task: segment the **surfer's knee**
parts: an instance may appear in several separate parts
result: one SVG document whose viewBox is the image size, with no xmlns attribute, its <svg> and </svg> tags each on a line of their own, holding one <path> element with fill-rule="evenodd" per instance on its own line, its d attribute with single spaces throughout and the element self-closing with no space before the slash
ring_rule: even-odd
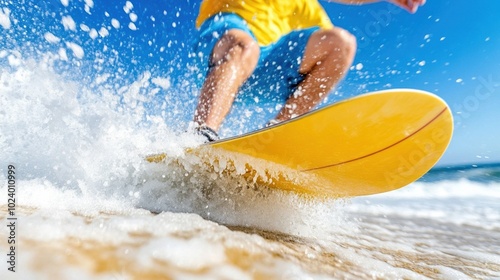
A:
<svg viewBox="0 0 500 280">
<path fill-rule="evenodd" d="M 332 29 L 322 29 L 317 31 L 312 34 L 308 42 L 304 56 L 303 64 L 301 66 L 301 72 L 309 72 L 314 66 L 324 62 L 323 66 L 338 68 L 339 63 L 342 66 L 350 65 L 354 59 L 357 46 L 355 36 L 343 29 L 336 27 Z"/>
<path fill-rule="evenodd" d="M 241 30 L 233 29 L 226 32 L 215 45 L 212 55 L 211 64 L 216 65 L 223 63 L 227 61 L 234 60 L 243 63 L 244 66 L 250 67 L 253 69 L 257 63 L 260 55 L 260 49 L 257 42 L 247 33 Z"/>
<path fill-rule="evenodd" d="M 341 28 L 334 28 L 329 30 L 325 30 L 323 36 L 324 40 L 329 41 L 325 44 L 329 46 L 328 50 L 329 54 L 340 52 L 343 57 L 351 64 L 354 58 L 356 51 L 357 45 L 355 36 L 345 30 Z"/>
</svg>

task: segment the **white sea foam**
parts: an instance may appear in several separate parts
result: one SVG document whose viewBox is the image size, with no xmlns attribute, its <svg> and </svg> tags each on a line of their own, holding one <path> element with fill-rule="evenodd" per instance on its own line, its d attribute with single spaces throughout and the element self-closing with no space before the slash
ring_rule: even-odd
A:
<svg viewBox="0 0 500 280">
<path fill-rule="evenodd" d="M 150 73 L 145 73 L 136 81 L 118 90 L 121 98 L 115 93 L 106 91 L 95 93 L 73 81 L 63 79 L 44 62 L 26 61 L 14 69 L 1 72 L 0 83 L 6 85 L 0 89 L 0 95 L 5 96 L 0 102 L 0 130 L 7 135 L 0 140 L 2 169 L 10 162 L 15 164 L 25 185 L 22 201 L 28 206 L 44 208 L 57 208 L 83 212 L 127 205 L 158 211 L 191 212 L 224 224 L 252 227 L 306 236 L 317 236 L 320 231 L 327 235 L 331 228 L 336 228 L 345 223 L 342 213 L 342 203 L 334 201 L 319 202 L 280 192 L 256 189 L 238 174 L 244 173 L 244 162 L 237 165 L 235 170 L 239 170 L 235 177 L 225 178 L 208 170 L 196 156 L 182 156 L 186 147 L 197 145 L 200 139 L 186 134 L 179 135 L 171 131 L 161 118 L 148 114 L 148 124 L 144 124 L 145 109 L 142 104 L 155 96 L 141 90 L 152 83 L 168 89 L 167 79 L 153 78 Z M 149 164 L 143 159 L 144 155 L 163 151 L 172 156 L 181 156 L 182 165 Z M 106 80 L 99 79 L 97 84 L 102 85 Z"/>
<path fill-rule="evenodd" d="M 468 225 L 490 229 L 500 229 L 500 204 L 498 203 L 500 196 L 500 184 L 496 183 L 478 183 L 463 179 L 450 181 L 441 181 L 429 183 L 417 182 L 403 189 L 384 194 L 354 199 L 352 205 L 349 206 L 351 211 L 355 213 L 370 213 L 376 215 L 393 215 L 408 218 L 427 218 L 446 223 L 452 223 L 462 225 Z"/>
<path fill-rule="evenodd" d="M 469 197 L 482 198 L 500 199 L 500 184 L 492 182 L 490 183 L 481 183 L 468 180 L 464 178 L 465 179 L 451 180 L 444 180 L 430 183 L 426 182 L 417 182 L 412 184 L 411 187 L 407 187 L 400 190 L 382 194 L 376 197 L 383 199 L 393 199 L 410 198 L 414 199 L 455 198 L 465 198 Z"/>
<path fill-rule="evenodd" d="M 11 24 L 10 15 L 11 11 L 7 8 L 0 8 L 0 26 L 1 26 L 5 29 L 10 29 L 12 22 Z"/>
<path fill-rule="evenodd" d="M 118 29 L 120 26 L 120 22 L 118 20 L 113 18 L 111 21 L 112 26 L 116 29 Z"/>
<path fill-rule="evenodd" d="M 60 38 L 49 32 L 47 32 L 44 34 L 44 38 L 49 42 L 52 43 L 56 43 L 60 42 Z"/>
<path fill-rule="evenodd" d="M 61 22 L 63 25 L 65 30 L 77 31 L 76 30 L 76 24 L 72 17 L 70 16 L 63 16 Z"/>
<path fill-rule="evenodd" d="M 70 49 L 77 58 L 82 59 L 84 56 L 84 52 L 83 48 L 79 45 L 75 43 L 71 42 L 66 42 L 66 47 Z"/>
</svg>

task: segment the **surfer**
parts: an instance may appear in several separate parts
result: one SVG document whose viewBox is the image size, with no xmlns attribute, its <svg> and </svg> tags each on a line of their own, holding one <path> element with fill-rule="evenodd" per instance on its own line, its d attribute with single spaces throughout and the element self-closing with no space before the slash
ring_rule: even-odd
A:
<svg viewBox="0 0 500 280">
<path fill-rule="evenodd" d="M 217 130 L 230 110 L 238 92 L 251 75 L 260 76 L 262 81 L 267 80 L 280 83 L 279 87 L 285 88 L 286 102 L 274 119 L 267 124 L 275 124 L 303 114 L 314 108 L 335 86 L 346 74 L 353 61 L 356 50 L 356 38 L 344 29 L 334 26 L 321 5 L 315 0 L 203 0 L 196 23 L 200 31 L 196 54 L 202 58 L 207 66 L 207 71 L 194 116 L 197 133 L 206 137 L 208 141 L 218 140 Z M 413 13 L 424 4 L 425 0 L 387 0 Z M 330 0 L 334 2 L 349 4 L 364 4 L 378 2 L 383 0 Z"/>
</svg>

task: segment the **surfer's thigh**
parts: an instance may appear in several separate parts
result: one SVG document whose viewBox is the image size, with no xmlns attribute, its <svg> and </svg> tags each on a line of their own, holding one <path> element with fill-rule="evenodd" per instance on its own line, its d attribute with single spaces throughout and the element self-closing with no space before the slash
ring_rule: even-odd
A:
<svg viewBox="0 0 500 280">
<path fill-rule="evenodd" d="M 259 58 L 260 49 L 257 42 L 245 31 L 238 29 L 230 29 L 217 42 L 214 47 L 210 59 L 210 66 L 215 66 L 230 61 L 234 62 L 241 68 L 245 69 L 247 73 L 245 74 L 246 78 L 253 70 Z"/>
<path fill-rule="evenodd" d="M 317 65 L 322 63 L 326 67 L 330 67 L 334 70 L 339 67 L 335 64 L 344 65 L 350 65 L 353 61 L 356 50 L 356 38 L 349 32 L 341 28 L 336 27 L 331 29 L 324 29 L 318 30 L 311 35 L 307 44 L 300 67 L 300 73 L 308 73 Z"/>
<path fill-rule="evenodd" d="M 208 71 L 209 67 L 216 59 L 212 59 L 218 44 L 220 48 L 225 46 L 224 42 L 229 43 L 233 40 L 246 44 L 246 46 L 251 46 L 252 42 L 256 42 L 255 37 L 248 27 L 246 23 L 242 18 L 235 14 L 228 13 L 224 13 L 212 17 L 208 19 L 201 25 L 198 36 L 195 42 L 193 51 L 196 62 L 200 70 L 205 73 Z M 224 47 L 220 49 L 224 51 Z"/>
</svg>

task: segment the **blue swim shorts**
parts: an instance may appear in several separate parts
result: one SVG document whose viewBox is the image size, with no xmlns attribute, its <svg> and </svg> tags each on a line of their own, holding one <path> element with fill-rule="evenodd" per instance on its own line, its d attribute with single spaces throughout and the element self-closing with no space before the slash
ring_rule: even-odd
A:
<svg viewBox="0 0 500 280">
<path fill-rule="evenodd" d="M 309 38 L 320 27 L 313 27 L 308 29 L 296 30 L 291 32 L 272 44 L 260 47 L 260 57 L 257 65 L 253 73 L 240 89 L 235 101 L 231 115 L 241 118 L 241 113 L 252 118 L 255 124 L 252 129 L 261 127 L 278 112 L 280 108 L 305 76 L 299 73 L 301 61 Z M 203 73 L 202 78 L 204 80 L 209 67 L 210 56 L 215 45 L 218 41 L 228 30 L 237 29 L 245 31 L 255 39 L 255 37 L 244 20 L 236 14 L 226 13 L 221 13 L 206 20 L 200 27 L 199 36 L 194 48 L 198 68 Z M 233 111 L 244 110 L 238 113 Z"/>
</svg>

